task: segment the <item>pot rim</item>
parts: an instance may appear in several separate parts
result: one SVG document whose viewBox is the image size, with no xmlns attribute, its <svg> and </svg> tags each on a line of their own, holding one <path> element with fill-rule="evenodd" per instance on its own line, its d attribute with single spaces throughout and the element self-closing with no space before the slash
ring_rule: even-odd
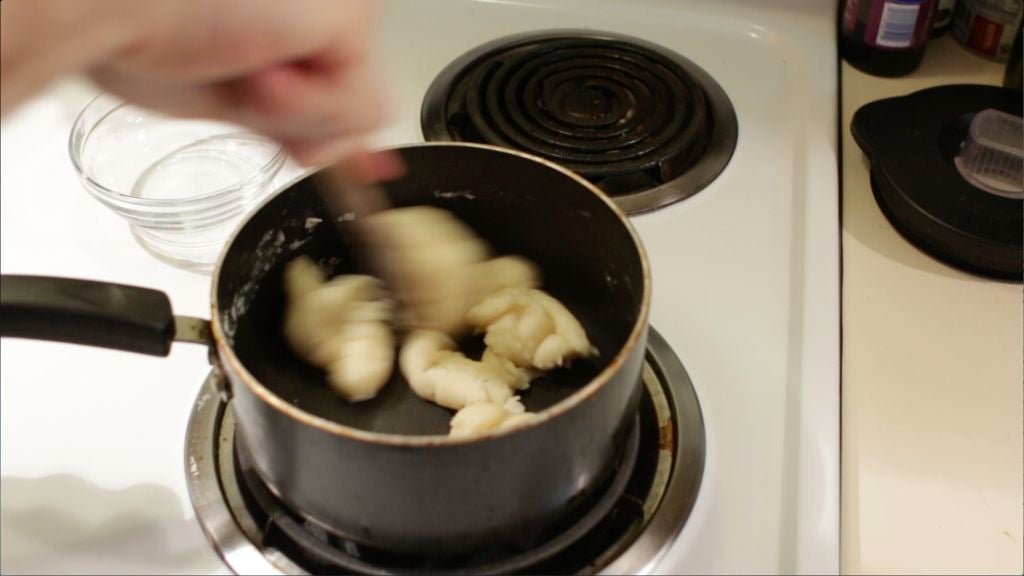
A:
<svg viewBox="0 0 1024 576">
<path fill-rule="evenodd" d="M 221 326 L 217 296 L 222 266 L 239 233 L 262 208 L 279 194 L 310 175 L 311 171 L 305 171 L 255 208 L 233 231 L 217 259 L 211 282 L 211 333 L 218 358 L 264 403 L 287 416 L 331 435 L 358 441 L 393 446 L 414 447 L 447 446 L 474 444 L 531 430 L 573 409 L 591 397 L 615 376 L 647 333 L 652 284 L 648 257 L 638 234 L 626 215 L 609 196 L 585 179 L 564 167 L 543 158 L 516 150 L 487 144 L 463 142 L 427 142 L 391 146 L 383 149 L 400 150 L 409 148 L 442 147 L 477 148 L 519 157 L 539 163 L 572 179 L 598 197 L 617 217 L 630 235 L 640 260 L 643 279 L 643 291 L 639 314 L 625 343 L 602 371 L 585 385 L 562 400 L 536 413 L 538 417 L 520 426 L 505 430 L 493 430 L 476 436 L 451 438 L 447 435 L 414 435 L 374 432 L 353 427 L 309 413 L 289 403 L 272 392 L 248 371 L 229 344 Z"/>
</svg>

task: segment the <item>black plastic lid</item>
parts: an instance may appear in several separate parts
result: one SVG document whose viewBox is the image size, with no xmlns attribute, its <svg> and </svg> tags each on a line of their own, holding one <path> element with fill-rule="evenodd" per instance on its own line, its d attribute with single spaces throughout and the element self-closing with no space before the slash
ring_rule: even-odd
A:
<svg viewBox="0 0 1024 576">
<path fill-rule="evenodd" d="M 865 105 L 856 112 L 851 123 L 852 136 L 870 161 L 872 189 L 877 203 L 896 230 L 918 247 L 948 264 L 969 272 L 995 278 L 1020 281 L 1024 275 L 1024 200 L 1007 198 L 974 187 L 961 176 L 954 163 L 974 115 L 988 108 L 1022 116 L 1022 104 L 1019 93 L 1001 87 L 977 85 L 949 85 L 931 88 L 903 96 L 879 100 Z"/>
</svg>

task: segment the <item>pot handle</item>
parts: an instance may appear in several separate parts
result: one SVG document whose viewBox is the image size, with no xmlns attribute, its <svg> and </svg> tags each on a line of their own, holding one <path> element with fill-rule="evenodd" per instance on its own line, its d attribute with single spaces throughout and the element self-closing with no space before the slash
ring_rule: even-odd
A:
<svg viewBox="0 0 1024 576">
<path fill-rule="evenodd" d="M 173 340 L 207 343 L 209 339 L 208 321 L 195 318 L 174 316 L 169 299 L 163 292 L 135 286 L 67 278 L 21 275 L 1 275 L 0 280 L 0 337 L 12 337 L 54 341 L 95 346 L 158 356 L 168 356 Z"/>
</svg>

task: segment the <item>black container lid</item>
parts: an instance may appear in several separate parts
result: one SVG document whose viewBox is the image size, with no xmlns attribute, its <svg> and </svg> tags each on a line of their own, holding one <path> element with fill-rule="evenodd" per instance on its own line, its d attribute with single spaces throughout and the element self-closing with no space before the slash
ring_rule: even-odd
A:
<svg viewBox="0 0 1024 576">
<path fill-rule="evenodd" d="M 1020 281 L 1024 275 L 1024 200 L 1008 198 L 976 188 L 963 178 L 954 163 L 975 114 L 987 109 L 994 109 L 1019 116 L 1023 115 L 1020 93 L 1002 87 L 978 85 L 948 85 L 923 90 L 903 96 L 884 99 L 866 104 L 856 112 L 851 123 L 851 134 L 870 161 L 872 189 L 877 203 L 896 230 L 918 247 L 937 258 L 964 271 L 995 278 Z"/>
</svg>

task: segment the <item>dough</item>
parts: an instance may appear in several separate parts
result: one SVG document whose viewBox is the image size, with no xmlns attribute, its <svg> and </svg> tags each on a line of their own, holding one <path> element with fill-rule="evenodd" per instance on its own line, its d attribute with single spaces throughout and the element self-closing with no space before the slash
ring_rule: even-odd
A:
<svg viewBox="0 0 1024 576">
<path fill-rule="evenodd" d="M 477 361 L 468 358 L 456 349 L 455 342 L 442 332 L 422 330 L 411 333 L 407 338 L 400 353 L 399 362 L 401 372 L 415 393 L 422 398 L 447 408 L 458 410 L 473 404 L 488 402 L 502 405 L 512 401 L 511 407 L 519 403 L 512 394 L 513 387 L 520 389 L 528 386 L 528 380 L 524 382 L 525 372 L 510 369 L 495 359 Z"/>
<path fill-rule="evenodd" d="M 508 360 L 517 366 L 530 369 L 548 370 L 563 366 L 574 358 L 597 355 L 597 350 L 591 345 L 581 324 L 559 301 L 539 289 L 519 288 L 509 288 L 498 292 L 483 301 L 468 312 L 468 322 L 474 328 L 485 333 L 485 343 L 491 353 Z"/>
<path fill-rule="evenodd" d="M 307 257 L 301 256 L 287 264 L 284 273 L 286 304 L 284 333 L 286 340 L 296 353 L 308 362 L 326 370 L 331 388 L 348 400 L 355 402 L 373 398 L 390 378 L 394 362 L 394 336 L 389 324 L 393 315 L 393 306 L 387 298 L 380 281 L 369 276 L 357 275 L 339 276 L 327 281 L 319 267 Z"/>
</svg>

